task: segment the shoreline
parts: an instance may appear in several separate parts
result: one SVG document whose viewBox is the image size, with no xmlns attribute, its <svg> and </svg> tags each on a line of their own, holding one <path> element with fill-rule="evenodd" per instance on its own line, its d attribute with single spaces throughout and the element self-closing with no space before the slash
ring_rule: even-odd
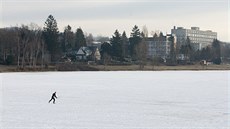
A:
<svg viewBox="0 0 230 129">
<path fill-rule="evenodd" d="M 163 65 L 155 66 L 147 65 L 142 69 L 139 68 L 139 65 L 125 65 L 127 66 L 121 65 L 106 65 L 108 66 L 100 65 L 85 65 L 74 67 L 74 69 L 68 69 L 72 66 L 67 67 L 69 68 L 67 69 L 61 69 L 56 66 L 50 66 L 47 68 L 43 68 L 39 67 L 33 68 L 27 67 L 23 69 L 18 69 L 17 66 L 10 66 L 0 65 L 0 73 L 17 72 L 48 72 L 57 71 L 62 72 L 69 71 L 189 71 L 198 71 L 217 70 L 230 70 L 230 65 L 228 64 L 222 64 L 220 65 L 210 65 L 206 66 L 196 65 L 186 65 L 168 66 Z"/>
</svg>

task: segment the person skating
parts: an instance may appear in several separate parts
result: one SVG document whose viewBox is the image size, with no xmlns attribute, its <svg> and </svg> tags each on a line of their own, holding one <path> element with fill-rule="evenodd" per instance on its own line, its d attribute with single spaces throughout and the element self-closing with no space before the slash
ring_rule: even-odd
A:
<svg viewBox="0 0 230 129">
<path fill-rule="evenodd" d="M 49 100 L 49 104 L 53 99 L 53 104 L 55 104 L 55 98 L 57 98 L 56 93 L 55 91 L 52 95 L 51 99 Z"/>
</svg>

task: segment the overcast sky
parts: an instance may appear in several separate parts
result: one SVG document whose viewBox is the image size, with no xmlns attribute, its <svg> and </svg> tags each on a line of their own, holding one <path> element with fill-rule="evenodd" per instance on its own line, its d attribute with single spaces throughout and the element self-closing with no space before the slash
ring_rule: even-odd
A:
<svg viewBox="0 0 230 129">
<path fill-rule="evenodd" d="M 173 26 L 181 26 L 187 28 L 194 26 L 200 27 L 201 30 L 211 30 L 218 33 L 218 39 L 225 41 L 230 41 L 230 31 L 230 6 L 229 0 L 0 0 L 0 27 L 6 27 L 24 24 L 35 23 L 43 27 L 45 21 L 51 13 L 57 21 L 59 30 L 62 32 L 65 26 L 70 25 L 75 32 L 78 27 L 81 27 L 86 33 L 91 33 L 95 36 L 102 35 L 111 37 L 117 28 L 121 34 L 125 30 L 128 36 L 129 36 L 134 25 L 138 25 L 141 30 L 144 25 L 146 25 L 149 32 L 159 30 L 165 33 L 170 33 Z"/>
</svg>

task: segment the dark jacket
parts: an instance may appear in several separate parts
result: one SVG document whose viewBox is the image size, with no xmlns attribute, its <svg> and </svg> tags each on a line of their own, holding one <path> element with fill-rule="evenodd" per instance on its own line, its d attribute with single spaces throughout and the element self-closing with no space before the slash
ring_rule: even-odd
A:
<svg viewBox="0 0 230 129">
<path fill-rule="evenodd" d="M 52 95 L 52 98 L 57 98 L 56 93 L 55 91 Z"/>
</svg>

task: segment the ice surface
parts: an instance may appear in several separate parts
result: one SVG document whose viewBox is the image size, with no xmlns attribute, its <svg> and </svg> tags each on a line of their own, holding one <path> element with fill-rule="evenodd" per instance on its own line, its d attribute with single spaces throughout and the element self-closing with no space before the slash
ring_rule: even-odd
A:
<svg viewBox="0 0 230 129">
<path fill-rule="evenodd" d="M 0 91 L 0 110 L 1 108 L 0 125 L 1 129 L 96 129 L 129 129 L 133 128 L 138 129 L 229 129 L 229 106 L 230 108 L 229 99 L 230 76 L 229 71 L 174 71 L 144 72 L 137 71 L 133 72 L 57 72 L 25 73 L 4 73 L 0 74 Z M 51 96 L 56 90 L 58 98 L 55 104 L 47 103 Z"/>
</svg>

